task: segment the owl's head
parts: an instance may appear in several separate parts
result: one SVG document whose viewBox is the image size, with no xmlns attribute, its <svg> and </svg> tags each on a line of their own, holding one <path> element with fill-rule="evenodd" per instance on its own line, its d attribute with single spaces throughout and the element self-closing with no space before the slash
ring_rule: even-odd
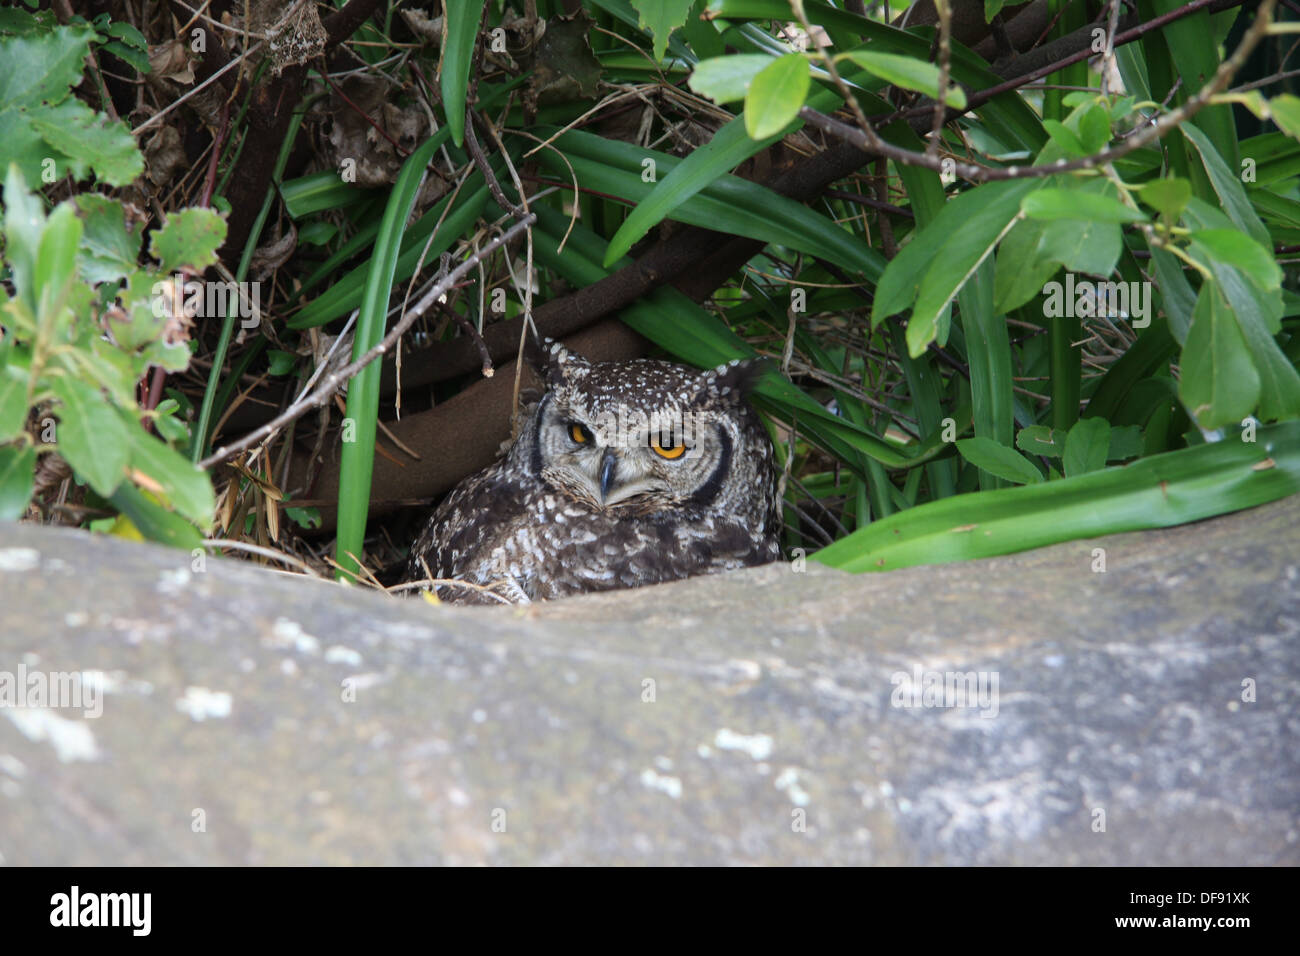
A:
<svg viewBox="0 0 1300 956">
<path fill-rule="evenodd" d="M 738 502 L 761 495 L 764 483 L 771 481 L 771 448 L 764 430 L 745 398 L 764 369 L 761 360 L 742 360 L 705 371 L 655 359 L 594 363 L 548 339 L 533 356 L 533 364 L 547 386 L 527 434 L 530 469 L 553 487 L 593 508 L 630 513 L 648 513 L 671 507 L 735 509 Z"/>
</svg>

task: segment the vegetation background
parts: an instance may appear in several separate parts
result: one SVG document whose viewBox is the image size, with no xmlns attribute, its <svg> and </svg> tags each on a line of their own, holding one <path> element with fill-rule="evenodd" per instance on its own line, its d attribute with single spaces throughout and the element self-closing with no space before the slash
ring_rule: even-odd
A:
<svg viewBox="0 0 1300 956">
<path fill-rule="evenodd" d="M 657 353 L 704 367 L 755 353 L 772 358 L 756 397 L 783 466 L 788 550 L 861 571 L 998 554 L 1071 538 L 1191 521 L 1300 491 L 1300 310 L 1295 265 L 1300 243 L 1300 98 L 1294 96 L 1300 4 L 1200 0 L 864 3 L 859 0 L 482 0 L 320 3 L 297 0 L 28 0 L 0 11 L 0 154 L 4 209 L 0 315 L 0 518 L 73 525 L 268 561 L 379 585 L 409 542 L 409 523 L 505 440 L 520 384 L 512 365 L 526 331 L 575 338 L 594 359 Z M 1122 308 L 1098 294 L 1106 282 L 1133 292 Z"/>
</svg>

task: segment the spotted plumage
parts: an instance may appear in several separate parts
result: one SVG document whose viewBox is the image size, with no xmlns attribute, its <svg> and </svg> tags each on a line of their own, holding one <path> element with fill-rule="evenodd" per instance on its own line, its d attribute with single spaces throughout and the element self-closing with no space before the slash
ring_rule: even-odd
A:
<svg viewBox="0 0 1300 956">
<path fill-rule="evenodd" d="M 659 360 L 593 363 L 549 340 L 534 362 L 547 390 L 525 414 L 522 429 L 501 459 L 458 485 L 435 511 L 411 551 L 407 581 L 435 578 L 465 583 L 438 587 L 441 599 L 467 603 L 524 602 L 655 583 L 770 562 L 778 558 L 779 504 L 771 444 L 745 396 L 761 368 L 754 361 L 734 362 L 706 372 Z"/>
</svg>

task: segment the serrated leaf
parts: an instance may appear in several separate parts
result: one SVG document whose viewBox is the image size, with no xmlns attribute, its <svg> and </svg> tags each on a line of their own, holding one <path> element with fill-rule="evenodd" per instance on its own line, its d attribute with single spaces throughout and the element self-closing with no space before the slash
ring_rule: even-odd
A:
<svg viewBox="0 0 1300 956">
<path fill-rule="evenodd" d="M 199 272 L 215 262 L 217 250 L 226 237 L 226 222 L 221 216 L 207 208 L 190 208 L 169 216 L 165 225 L 151 235 L 150 254 L 160 261 L 162 271 L 171 273 L 185 266 Z"/>
<path fill-rule="evenodd" d="M 0 445 L 0 521 L 13 521 L 23 516 L 31 496 L 37 454 L 31 445 Z"/>
<path fill-rule="evenodd" d="M 126 230 L 124 209 L 118 201 L 93 193 L 76 196 L 76 203 L 85 224 L 84 234 L 79 251 L 79 270 L 83 279 L 93 284 L 124 278 L 134 273 L 141 242 L 140 233 Z"/>
<path fill-rule="evenodd" d="M 632 6 L 638 13 L 640 26 L 652 34 L 655 61 L 663 61 L 670 36 L 673 30 L 684 25 L 695 0 L 630 0 Z"/>
<path fill-rule="evenodd" d="M 1062 462 L 1065 477 L 1073 477 L 1105 468 L 1110 446 L 1110 424 L 1106 419 L 1098 417 L 1080 419 L 1068 432 Z"/>
<path fill-rule="evenodd" d="M 33 107 L 43 102 L 59 103 L 81 79 L 85 58 L 95 34 L 89 26 L 83 24 L 64 27 L 48 32 L 11 37 L 0 37 L 0 61 L 6 65 L 0 73 L 0 110 L 12 107 Z"/>
<path fill-rule="evenodd" d="M 59 423 L 56 432 L 56 447 L 61 457 L 101 496 L 108 497 L 116 490 L 125 476 L 129 457 L 129 437 L 117 410 L 104 401 L 99 389 L 64 374 L 51 379 L 50 386 L 61 404 L 56 411 Z"/>
<path fill-rule="evenodd" d="M 933 64 L 910 57 L 887 53 L 879 53 L 862 50 L 844 52 L 843 57 L 855 63 L 873 75 L 895 86 L 921 93 L 933 99 L 938 99 L 939 68 Z M 950 85 L 944 97 L 945 105 L 957 109 L 965 109 L 967 103 L 965 94 L 961 87 Z"/>
<path fill-rule="evenodd" d="M 725 103 L 743 100 L 747 94 L 754 77 L 773 62 L 774 58 L 764 54 L 732 54 L 700 61 L 696 66 L 688 82 L 692 90 L 719 103 Z"/>
<path fill-rule="evenodd" d="M 805 101 L 811 85 L 811 74 L 808 61 L 800 54 L 790 54 L 774 60 L 755 75 L 745 98 L 744 118 L 746 130 L 751 139 L 760 140 L 779 133 L 796 118 Z"/>
<path fill-rule="evenodd" d="M 29 112 L 29 120 L 33 128 L 48 143 L 64 155 L 69 171 L 78 180 L 85 179 L 92 168 L 98 178 L 114 186 L 127 186 L 143 172 L 143 155 L 137 147 L 129 128 L 124 122 L 111 120 L 103 113 L 97 113 L 76 98 L 69 98 L 56 106 Z"/>
<path fill-rule="evenodd" d="M 1044 425 L 1032 425 L 1021 429 L 1016 438 L 1017 447 L 1027 454 L 1058 458 L 1063 455 L 1067 436 L 1064 431 Z"/>
</svg>

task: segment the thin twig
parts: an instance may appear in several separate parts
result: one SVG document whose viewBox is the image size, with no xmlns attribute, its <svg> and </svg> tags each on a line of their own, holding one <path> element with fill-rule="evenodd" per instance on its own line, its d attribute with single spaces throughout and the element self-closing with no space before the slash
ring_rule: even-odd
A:
<svg viewBox="0 0 1300 956">
<path fill-rule="evenodd" d="M 206 468 L 226 460 L 256 444 L 312 409 L 326 403 L 340 384 L 349 380 L 376 359 L 388 352 L 406 330 L 462 277 L 477 266 L 486 256 L 509 241 L 536 221 L 535 215 L 529 214 L 469 257 L 438 282 L 408 311 L 383 340 L 358 359 L 328 376 L 315 390 L 277 417 L 234 443 L 224 446 L 199 463 L 199 467 Z"/>
<path fill-rule="evenodd" d="M 1157 140 L 1195 115 L 1225 88 L 1259 42 L 1266 35 L 1277 0 L 1264 0 L 1255 21 L 1243 37 L 1236 51 L 1222 63 L 1211 80 L 1179 108 L 1161 117 L 1120 144 L 1088 157 L 1075 160 L 1061 160 L 1041 166 L 1014 166 L 997 168 L 960 162 L 950 167 L 957 175 L 974 183 L 1044 177 L 1078 170 L 1091 169 L 1111 163 Z M 941 171 L 943 160 L 904 149 L 884 141 L 871 129 L 861 130 L 805 106 L 798 115 L 809 124 L 869 152 L 884 156 L 896 162 Z"/>
</svg>

